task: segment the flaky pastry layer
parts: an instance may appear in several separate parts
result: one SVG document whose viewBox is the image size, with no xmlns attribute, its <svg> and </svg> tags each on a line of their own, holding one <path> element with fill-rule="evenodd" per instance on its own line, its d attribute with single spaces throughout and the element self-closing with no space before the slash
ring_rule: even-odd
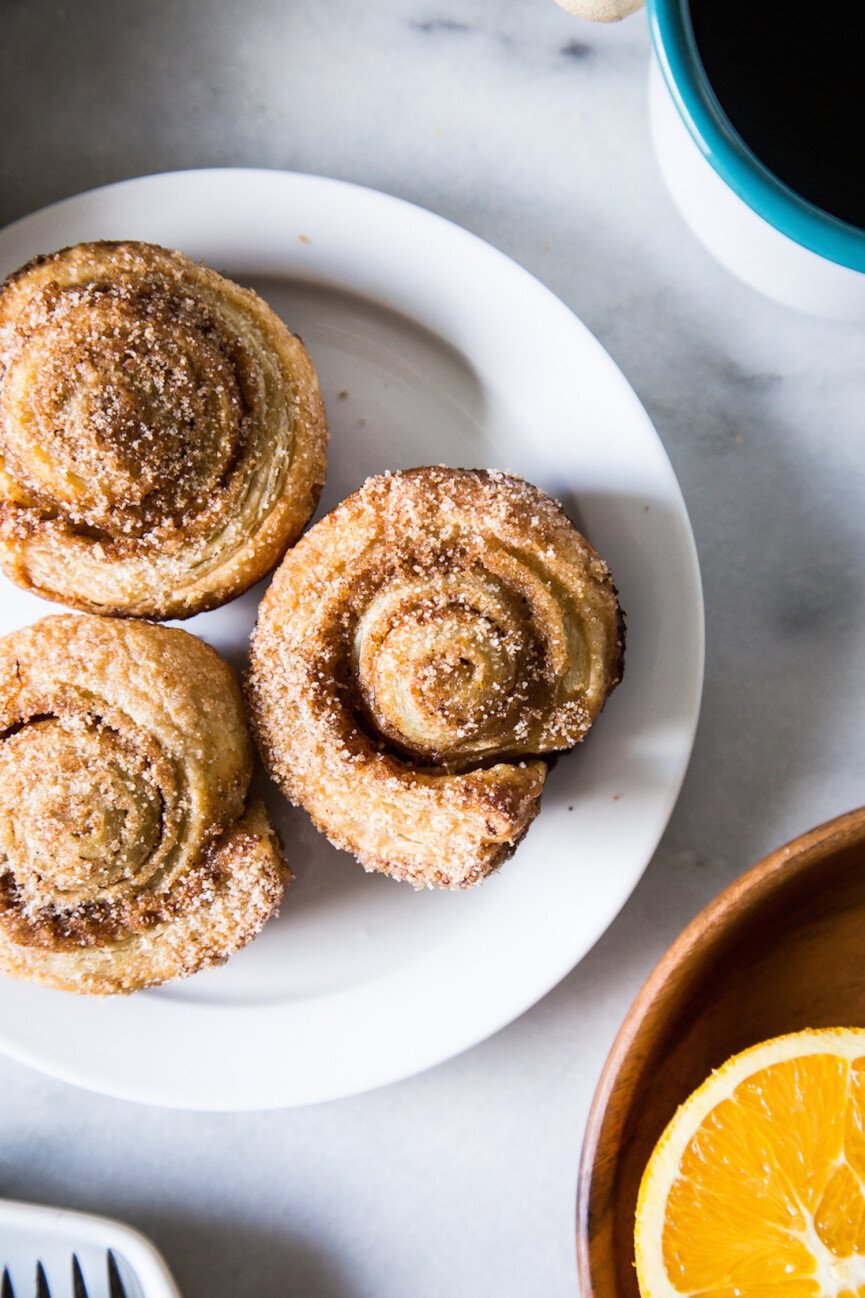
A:
<svg viewBox="0 0 865 1298">
<path fill-rule="evenodd" d="M 0 970 L 57 988 L 86 993 L 127 992 L 182 977 L 224 960 L 254 937 L 279 904 L 290 875 L 262 805 L 247 800 L 253 757 L 239 687 L 232 670 L 212 648 L 184 631 L 133 621 L 67 615 L 50 617 L 0 640 Z"/>
<path fill-rule="evenodd" d="M 262 603 L 253 640 L 248 689 L 254 727 L 265 762 L 288 797 L 303 806 L 335 845 L 353 851 L 364 866 L 422 886 L 462 888 L 478 882 L 511 854 L 536 814 L 548 766 L 542 755 L 567 750 L 583 738 L 621 674 L 624 628 L 608 569 L 552 499 L 522 479 L 499 473 L 430 467 L 373 478 L 311 529 L 281 564 Z"/>
<path fill-rule="evenodd" d="M 0 562 L 9 577 L 44 596 L 86 611 L 160 618 L 186 617 L 230 600 L 269 572 L 300 533 L 315 508 L 325 475 L 327 427 L 316 376 L 305 348 L 260 297 L 177 252 L 139 242 L 93 242 L 38 258 L 8 278 L 0 290 Z"/>
</svg>

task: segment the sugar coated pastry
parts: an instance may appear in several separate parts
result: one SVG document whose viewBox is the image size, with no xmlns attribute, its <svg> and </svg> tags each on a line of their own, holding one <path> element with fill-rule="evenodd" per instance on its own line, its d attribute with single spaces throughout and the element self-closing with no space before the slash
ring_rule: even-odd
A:
<svg viewBox="0 0 865 1298">
<path fill-rule="evenodd" d="M 327 427 L 314 369 L 305 349 L 260 297 L 174 251 L 139 242 L 87 242 L 35 260 L 8 278 L 0 290 L 0 562 L 9 578 L 47 598 L 90 612 L 166 618 L 187 616 L 230 600 L 267 573 L 301 532 L 315 507 L 325 474 Z"/>
<path fill-rule="evenodd" d="M 290 876 L 261 803 L 247 801 L 253 759 L 239 686 L 231 668 L 206 644 L 184 631 L 131 620 L 66 615 L 50 617 L 0 639 L 0 971 L 62 989 L 85 993 L 127 992 L 181 977 L 223 961 L 253 938 L 278 905 Z"/>
<path fill-rule="evenodd" d="M 568 749 L 583 738 L 621 674 L 623 650 L 622 623 L 613 582 L 604 563 L 552 499 L 526 481 L 500 473 L 431 467 L 375 477 L 312 528 L 283 561 L 263 601 L 253 641 L 248 687 L 253 723 L 266 764 L 281 787 L 336 845 L 354 852 L 363 865 L 417 885 L 462 888 L 478 882 L 511 854 L 536 814 L 547 770 L 544 755 Z"/>
</svg>

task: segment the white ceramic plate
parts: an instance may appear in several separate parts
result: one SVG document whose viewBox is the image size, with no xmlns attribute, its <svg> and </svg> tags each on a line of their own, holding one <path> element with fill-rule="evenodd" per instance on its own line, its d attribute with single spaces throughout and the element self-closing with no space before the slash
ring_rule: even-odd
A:
<svg viewBox="0 0 865 1298">
<path fill-rule="evenodd" d="M 352 858 L 333 849 L 272 790 L 269 800 L 297 877 L 278 920 L 224 968 L 126 999 L 89 1000 L 0 978 L 0 1048 L 68 1081 L 114 1095 L 190 1109 L 246 1109 L 297 1105 L 355 1093 L 413 1074 L 477 1043 L 531 1006 L 571 969 L 611 922 L 645 868 L 670 815 L 689 757 L 699 706 L 703 653 L 701 588 L 692 534 L 674 473 L 646 414 L 616 366 L 573 314 L 530 275 L 481 240 L 427 212 L 382 194 L 327 179 L 268 171 L 216 170 L 153 176 L 96 190 L 43 210 L 0 232 L 0 276 L 40 253 L 89 238 L 139 238 L 178 248 L 258 290 L 306 342 L 320 375 L 333 433 L 323 510 L 329 509 L 372 472 L 433 462 L 514 469 L 558 496 L 611 566 L 629 622 L 626 676 L 582 748 L 558 762 L 547 784 L 541 814 L 514 858 L 481 887 L 464 894 L 419 893 L 380 876 L 367 876 Z M 242 666 L 261 589 L 185 624 Z M 0 632 L 57 610 L 0 579 Z"/>
</svg>

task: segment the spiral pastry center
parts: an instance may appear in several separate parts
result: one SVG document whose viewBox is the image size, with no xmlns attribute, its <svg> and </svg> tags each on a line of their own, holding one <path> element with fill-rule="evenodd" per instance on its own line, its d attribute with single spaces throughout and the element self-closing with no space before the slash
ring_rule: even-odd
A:
<svg viewBox="0 0 865 1298">
<path fill-rule="evenodd" d="M 488 575 L 463 571 L 454 577 L 437 573 L 432 580 L 385 587 L 365 608 L 355 634 L 354 673 L 364 705 L 377 730 L 400 747 L 444 764 L 497 748 L 511 740 L 518 716 L 543 663 L 543 648 L 511 593 Z"/>
<path fill-rule="evenodd" d="M 243 396 L 236 357 L 209 317 L 190 304 L 159 297 L 136 297 L 131 289 L 108 292 L 92 289 L 70 291 L 12 355 L 0 394 L 16 418 L 0 418 L 4 434 L 3 455 L 16 478 L 49 508 L 58 509 L 74 524 L 104 530 L 111 535 L 136 535 L 166 524 L 177 525 L 217 491 L 243 439 Z"/>
<path fill-rule="evenodd" d="M 0 743 L 0 850 L 5 868 L 14 874 L 19 895 L 25 905 L 44 905 L 61 895 L 78 906 L 103 895 L 115 885 L 148 875 L 160 844 L 162 829 L 162 798 L 145 756 L 135 751 L 119 734 L 91 719 L 49 717 L 27 724 Z"/>
</svg>

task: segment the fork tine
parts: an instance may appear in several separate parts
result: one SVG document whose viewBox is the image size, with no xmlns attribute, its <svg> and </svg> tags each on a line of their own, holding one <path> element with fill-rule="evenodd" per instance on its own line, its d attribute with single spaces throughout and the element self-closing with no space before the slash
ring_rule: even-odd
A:
<svg viewBox="0 0 865 1298">
<path fill-rule="evenodd" d="M 0 1298 L 15 1298 L 8 1269 L 4 1267 L 2 1279 L 2 1285 L 0 1285 Z"/>
<path fill-rule="evenodd" d="M 36 1273 L 36 1298 L 51 1298 L 46 1276 L 41 1262 L 37 1262 Z"/>
<path fill-rule="evenodd" d="M 72 1254 L 73 1298 L 88 1298 L 87 1291 L 80 1265 L 77 1255 Z"/>
<path fill-rule="evenodd" d="M 110 1249 L 107 1255 L 107 1261 L 109 1285 L 110 1298 L 127 1298 L 127 1293 L 120 1276 L 115 1257 Z"/>
</svg>

